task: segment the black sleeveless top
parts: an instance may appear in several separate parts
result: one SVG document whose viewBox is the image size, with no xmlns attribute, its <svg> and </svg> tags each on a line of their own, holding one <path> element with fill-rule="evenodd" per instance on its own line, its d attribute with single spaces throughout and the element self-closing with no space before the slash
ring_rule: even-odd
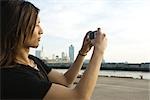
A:
<svg viewBox="0 0 150 100">
<path fill-rule="evenodd" d="M 14 65 L 14 67 L 10 68 L 3 68 L 0 70 L 1 80 L 1 99 L 20 99 L 18 100 L 25 99 L 23 100 L 29 99 L 33 99 L 38 100 L 43 98 L 46 94 L 50 88 L 52 83 L 48 80 L 47 74 L 51 71 L 51 67 L 50 69 L 43 61 L 36 57 L 31 55 L 29 55 L 29 58 L 33 60 L 36 63 L 39 70 L 37 70 L 33 68 L 28 65 L 18 64 Z"/>
</svg>

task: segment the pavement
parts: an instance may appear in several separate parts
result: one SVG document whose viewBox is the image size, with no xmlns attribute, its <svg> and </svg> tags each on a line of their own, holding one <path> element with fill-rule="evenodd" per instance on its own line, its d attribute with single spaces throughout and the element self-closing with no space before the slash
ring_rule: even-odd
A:
<svg viewBox="0 0 150 100">
<path fill-rule="evenodd" d="M 124 78 L 108 77 L 99 77 L 97 81 L 97 85 L 96 86 L 93 94 L 91 100 L 150 100 L 150 80 L 138 79 L 128 78 Z"/>
</svg>

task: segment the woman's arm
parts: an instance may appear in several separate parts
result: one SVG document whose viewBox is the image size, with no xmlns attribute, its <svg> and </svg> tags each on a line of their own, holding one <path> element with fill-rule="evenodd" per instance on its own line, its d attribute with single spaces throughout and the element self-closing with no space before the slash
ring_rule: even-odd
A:
<svg viewBox="0 0 150 100">
<path fill-rule="evenodd" d="M 73 88 L 69 88 L 56 84 L 52 84 L 51 88 L 49 90 L 45 96 L 44 99 L 46 100 L 50 99 L 55 100 L 89 100 L 93 92 L 94 88 L 96 84 L 97 79 L 100 68 L 101 63 L 106 45 L 107 40 L 104 33 L 103 35 L 98 29 L 96 40 L 95 38 L 94 46 L 94 50 L 90 61 L 88 67 L 84 73 L 83 76 L 79 82 L 76 86 L 76 87 L 72 89 Z"/>
<path fill-rule="evenodd" d="M 49 80 L 52 82 L 56 83 L 61 84 L 67 87 L 71 86 L 71 85 L 74 81 L 78 74 L 78 73 L 80 70 L 83 64 L 84 56 L 82 56 L 78 54 L 77 58 L 71 67 L 70 67 L 66 73 L 64 73 L 64 74 L 59 72 L 52 69 L 50 73 L 48 75 Z"/>
<path fill-rule="evenodd" d="M 100 68 L 103 57 L 104 51 L 106 47 L 106 42 L 107 40 L 104 33 L 103 35 L 100 30 L 101 29 L 96 30 L 98 31 L 97 34 L 94 45 L 94 50 L 89 64 L 86 71 L 84 72 L 83 76 L 79 82 L 79 83 L 76 87 L 78 91 L 79 91 L 81 95 L 85 96 L 85 98 L 91 97 L 92 94 L 97 81 L 98 75 Z"/>
<path fill-rule="evenodd" d="M 61 84 L 67 86 L 69 86 L 73 83 L 77 76 L 83 64 L 84 59 L 86 55 L 90 50 L 92 46 L 91 43 L 90 39 L 88 37 L 88 32 L 84 38 L 81 50 L 80 50 L 78 55 L 77 56 L 76 60 L 74 62 L 71 66 L 66 73 L 62 74 L 64 73 L 60 73 L 56 71 L 52 70 L 48 75 L 49 78 L 52 82 Z"/>
</svg>

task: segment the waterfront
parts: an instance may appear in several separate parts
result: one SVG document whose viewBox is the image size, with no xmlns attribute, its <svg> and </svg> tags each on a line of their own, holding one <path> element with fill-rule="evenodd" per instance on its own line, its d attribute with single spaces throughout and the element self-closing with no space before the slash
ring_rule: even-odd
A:
<svg viewBox="0 0 150 100">
<path fill-rule="evenodd" d="M 93 93 L 91 100 L 150 100 L 150 73 L 148 72 L 124 71 L 117 71 L 105 70 L 101 70 L 99 73 L 99 75 L 96 86 Z M 62 73 L 66 72 L 68 70 L 66 69 L 55 69 L 58 71 Z M 81 75 L 83 74 L 84 70 L 82 70 L 78 73 Z M 77 78 L 75 83 L 79 83 L 77 82 L 81 79 L 79 78 Z M 141 75 L 143 76 L 142 78 L 141 80 Z"/>
<path fill-rule="evenodd" d="M 143 78 L 141 79 L 146 79 L 150 80 L 150 73 L 148 72 L 134 71 L 116 71 L 112 70 L 114 71 L 110 70 L 102 70 L 99 72 L 99 76 L 115 77 L 123 77 L 130 78 L 139 79 Z M 68 69 L 54 69 L 62 73 L 66 72 Z M 81 75 L 83 74 L 84 70 L 82 70 L 78 73 Z"/>
</svg>

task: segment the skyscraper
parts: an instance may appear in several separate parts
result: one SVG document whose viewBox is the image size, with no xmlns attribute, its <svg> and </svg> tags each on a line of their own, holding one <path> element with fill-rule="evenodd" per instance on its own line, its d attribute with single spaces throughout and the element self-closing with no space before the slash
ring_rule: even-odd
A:
<svg viewBox="0 0 150 100">
<path fill-rule="evenodd" d="M 69 47 L 69 54 L 70 62 L 73 63 L 74 61 L 74 47 L 75 46 L 71 45 Z"/>
<path fill-rule="evenodd" d="M 61 59 L 65 59 L 65 54 L 66 53 L 62 52 L 61 57 Z"/>
</svg>

